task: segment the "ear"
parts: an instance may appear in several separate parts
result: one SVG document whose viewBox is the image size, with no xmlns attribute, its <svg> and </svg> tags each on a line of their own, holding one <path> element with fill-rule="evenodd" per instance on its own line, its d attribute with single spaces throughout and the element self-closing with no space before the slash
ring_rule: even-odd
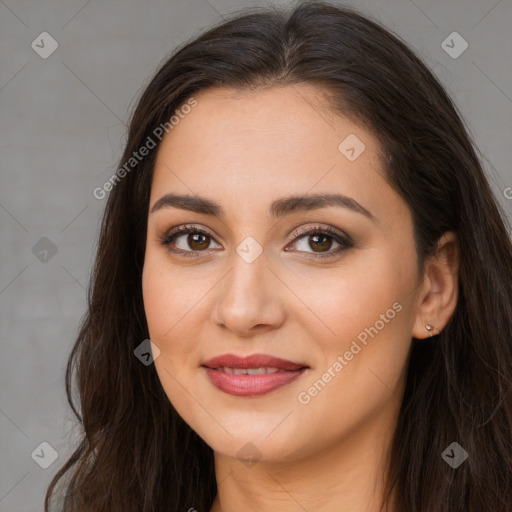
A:
<svg viewBox="0 0 512 512">
<path fill-rule="evenodd" d="M 456 307 L 458 296 L 458 277 L 460 261 L 459 244 L 456 234 L 450 231 L 443 234 L 438 241 L 436 250 L 434 254 L 426 258 L 424 269 L 424 276 L 423 281 L 420 285 L 420 290 L 417 300 L 416 316 L 412 333 L 413 338 L 423 339 L 440 333 L 449 321 Z M 432 325 L 433 329 L 430 333 L 425 325 Z"/>
</svg>

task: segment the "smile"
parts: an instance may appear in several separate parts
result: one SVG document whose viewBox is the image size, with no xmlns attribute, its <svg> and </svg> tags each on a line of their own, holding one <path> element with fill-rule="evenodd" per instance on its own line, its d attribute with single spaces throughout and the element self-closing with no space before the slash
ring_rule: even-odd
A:
<svg viewBox="0 0 512 512">
<path fill-rule="evenodd" d="M 218 389 L 228 394 L 236 396 L 257 396 L 269 393 L 293 382 L 309 368 L 307 365 L 286 360 L 263 354 L 258 354 L 246 357 L 242 357 L 226 354 L 206 361 L 202 365 L 211 383 Z"/>
<path fill-rule="evenodd" d="M 280 370 L 277 368 L 268 368 L 263 367 L 257 368 L 249 368 L 245 369 L 241 368 L 221 367 L 217 368 L 217 370 L 227 373 L 231 374 L 240 375 L 259 375 L 278 372 Z"/>
</svg>

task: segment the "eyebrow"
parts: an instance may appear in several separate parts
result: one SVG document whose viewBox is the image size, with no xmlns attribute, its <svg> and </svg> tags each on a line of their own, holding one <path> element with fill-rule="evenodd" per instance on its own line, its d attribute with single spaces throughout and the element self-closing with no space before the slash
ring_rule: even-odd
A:
<svg viewBox="0 0 512 512">
<path fill-rule="evenodd" d="M 270 204 L 269 213 L 274 219 L 279 218 L 298 211 L 316 210 L 332 206 L 343 207 L 365 216 L 374 222 L 378 221 L 372 213 L 351 197 L 339 194 L 311 194 L 313 195 L 293 196 L 289 196 L 276 199 Z M 172 207 L 193 212 L 200 214 L 212 215 L 221 219 L 225 219 L 225 212 L 220 204 L 212 200 L 196 195 L 183 195 L 168 193 L 157 200 L 149 212 L 153 213 L 164 208 Z"/>
</svg>

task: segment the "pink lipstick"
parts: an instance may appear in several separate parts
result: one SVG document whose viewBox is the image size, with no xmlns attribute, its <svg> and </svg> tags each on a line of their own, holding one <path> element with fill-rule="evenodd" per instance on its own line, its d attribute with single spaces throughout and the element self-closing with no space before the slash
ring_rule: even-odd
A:
<svg viewBox="0 0 512 512">
<path fill-rule="evenodd" d="M 266 394 L 292 382 L 298 378 L 309 366 L 263 354 L 256 354 L 246 357 L 241 357 L 230 354 L 225 354 L 205 361 L 202 365 L 205 369 L 211 383 L 223 392 L 237 396 L 256 396 Z"/>
</svg>

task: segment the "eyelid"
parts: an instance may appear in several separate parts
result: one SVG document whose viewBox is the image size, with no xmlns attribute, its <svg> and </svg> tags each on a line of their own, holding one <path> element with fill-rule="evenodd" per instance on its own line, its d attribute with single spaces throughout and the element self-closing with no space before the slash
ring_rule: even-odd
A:
<svg viewBox="0 0 512 512">
<path fill-rule="evenodd" d="M 349 235 L 342 231 L 329 225 L 324 226 L 317 224 L 299 228 L 294 230 L 291 238 L 285 247 L 294 242 L 296 243 L 306 236 L 318 233 L 323 233 L 332 238 L 341 246 L 333 251 L 331 250 L 324 253 L 309 253 L 306 251 L 297 251 L 300 253 L 312 254 L 313 259 L 338 255 L 342 251 L 352 247 L 354 243 L 352 239 Z M 216 238 L 210 231 L 197 225 L 189 224 L 182 224 L 172 228 L 159 238 L 159 242 L 166 247 L 168 251 L 175 254 L 188 255 L 195 255 L 199 256 L 202 252 L 208 253 L 209 249 L 202 251 L 175 249 L 171 250 L 168 246 L 177 238 L 192 233 L 200 233 L 209 237 L 217 243 Z"/>
<path fill-rule="evenodd" d="M 312 234 L 318 232 L 326 232 L 333 236 L 338 237 L 344 240 L 348 243 L 353 244 L 352 238 L 346 233 L 338 229 L 328 225 L 324 226 L 317 224 L 316 225 L 298 228 L 294 230 L 290 242 L 296 239 L 308 234 Z"/>
<path fill-rule="evenodd" d="M 172 228 L 165 232 L 162 236 L 158 237 L 160 243 L 166 246 L 176 239 L 177 237 L 192 233 L 200 233 L 207 236 L 216 241 L 215 237 L 210 231 L 205 228 L 200 227 L 196 225 L 188 224 L 182 224 Z M 175 252 L 186 252 L 190 253 L 195 252 L 202 252 L 200 251 L 186 251 L 178 250 Z"/>
</svg>

